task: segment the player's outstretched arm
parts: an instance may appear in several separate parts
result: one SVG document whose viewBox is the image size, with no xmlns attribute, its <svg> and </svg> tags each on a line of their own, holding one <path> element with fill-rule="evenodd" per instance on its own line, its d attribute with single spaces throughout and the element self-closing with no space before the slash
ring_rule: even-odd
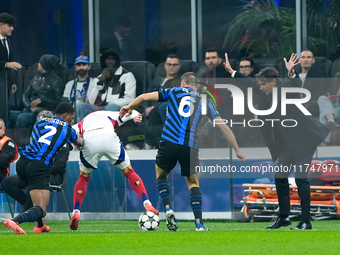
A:
<svg viewBox="0 0 340 255">
<path fill-rule="evenodd" d="M 224 122 L 220 117 L 219 117 L 215 119 L 215 123 L 219 128 L 223 134 L 225 138 L 226 138 L 233 148 L 235 152 L 237 157 L 238 157 L 240 162 L 246 161 L 245 160 L 245 156 L 241 151 L 238 145 L 235 137 L 233 133 L 230 129 Z"/>
<path fill-rule="evenodd" d="M 124 106 L 121 108 L 119 116 L 122 118 L 127 114 L 128 117 L 132 112 L 132 110 L 143 104 L 146 101 L 158 101 L 159 98 L 158 93 L 159 92 L 150 92 L 152 93 L 148 93 L 142 94 L 140 95 L 136 98 L 130 103 L 126 106 Z"/>
</svg>

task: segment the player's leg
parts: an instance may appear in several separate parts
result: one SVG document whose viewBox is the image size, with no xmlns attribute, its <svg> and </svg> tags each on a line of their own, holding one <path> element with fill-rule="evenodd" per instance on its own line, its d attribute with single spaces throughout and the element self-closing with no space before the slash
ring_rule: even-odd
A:
<svg viewBox="0 0 340 255">
<path fill-rule="evenodd" d="M 175 215 L 173 210 L 170 205 L 170 189 L 168 183 L 168 172 L 167 172 L 161 168 L 156 164 L 156 181 L 157 189 L 163 205 L 165 213 L 167 226 L 170 231 L 177 231 L 178 227 L 178 224 L 175 218 Z"/>
<path fill-rule="evenodd" d="M 151 211 L 159 215 L 159 211 L 154 208 L 148 197 L 148 195 L 143 182 L 139 175 L 135 172 L 131 165 L 129 160 L 121 163 L 117 165 L 117 166 L 127 179 L 131 187 L 136 193 L 143 202 L 144 208 L 145 206 L 146 211 Z M 127 167 L 123 168 L 127 163 L 129 163 Z"/>
<path fill-rule="evenodd" d="M 88 183 L 90 179 L 92 171 L 92 169 L 89 169 L 85 172 L 81 170 L 80 169 L 80 174 L 74 188 L 74 199 L 72 216 L 70 221 L 69 226 L 72 230 L 77 230 L 79 226 L 80 215 L 80 211 L 82 203 L 86 194 L 87 188 Z M 85 170 L 85 166 L 82 166 L 82 169 Z"/>
<path fill-rule="evenodd" d="M 4 222 L 5 226 L 13 230 L 18 234 L 24 234 L 19 230 L 13 226 L 13 223 L 19 224 L 24 222 L 28 222 L 35 221 L 42 219 L 46 214 L 46 210 L 49 202 L 50 197 L 49 182 L 49 167 L 40 161 L 32 161 L 28 160 L 26 165 L 21 165 L 25 170 L 25 175 L 21 169 L 18 173 L 19 177 L 26 175 L 28 180 L 28 187 L 31 198 L 33 203 L 33 207 L 15 217 L 11 220 L 9 219 Z"/>
<path fill-rule="evenodd" d="M 202 195 L 199 184 L 199 173 L 197 173 L 189 177 L 185 176 L 186 180 L 190 194 L 190 201 L 193 212 L 195 219 L 196 231 L 208 231 L 209 229 L 203 224 L 202 211 Z"/>
<path fill-rule="evenodd" d="M 170 204 L 170 189 L 168 183 L 168 173 L 161 168 L 156 164 L 155 163 L 156 175 L 156 184 L 157 190 L 162 202 L 165 213 L 167 209 L 171 207 Z"/>
<path fill-rule="evenodd" d="M 166 217 L 167 226 L 170 231 L 176 231 L 178 227 L 175 217 L 173 209 L 171 208 L 170 195 L 170 188 L 168 184 L 168 175 L 172 169 L 177 165 L 179 149 L 177 144 L 165 142 L 160 143 L 156 158 L 156 180 L 157 190 L 162 202 L 164 209 Z"/>
<path fill-rule="evenodd" d="M 146 211 L 152 211 L 157 214 L 159 214 L 158 210 L 153 207 L 148 197 L 148 195 L 143 182 L 139 175 L 135 172 L 130 163 L 129 157 L 124 148 L 122 143 L 118 140 L 114 138 L 118 137 L 113 133 L 111 134 L 113 137 L 112 142 L 103 155 L 110 160 L 112 164 L 116 165 L 118 169 L 122 172 L 127 179 L 131 187 L 136 193 L 143 202 L 144 208 L 145 206 Z M 110 134 L 107 135 L 110 136 Z"/>
<path fill-rule="evenodd" d="M 93 142 L 93 137 L 89 137 L 91 138 L 87 138 L 86 143 L 82 148 L 80 152 L 80 156 L 79 165 L 80 172 L 79 177 L 75 185 L 74 190 L 73 210 L 72 215 L 69 226 L 72 230 L 77 230 L 79 226 L 80 215 L 80 211 L 82 203 L 86 194 L 87 188 L 88 183 L 91 177 L 92 171 L 97 168 L 97 165 L 101 157 L 100 151 L 101 147 Z"/>
</svg>

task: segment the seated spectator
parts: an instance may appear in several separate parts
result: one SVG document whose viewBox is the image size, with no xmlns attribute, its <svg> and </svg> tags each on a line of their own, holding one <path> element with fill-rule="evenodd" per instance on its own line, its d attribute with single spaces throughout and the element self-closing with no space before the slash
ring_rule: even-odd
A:
<svg viewBox="0 0 340 255">
<path fill-rule="evenodd" d="M 130 103 L 136 96 L 136 80 L 133 74 L 124 69 L 120 64 L 120 57 L 113 49 L 109 49 L 103 53 L 100 59 L 101 61 L 102 73 L 99 75 L 97 85 L 88 96 L 89 102 L 94 102 L 94 104 L 84 103 L 77 105 L 78 109 L 77 110 L 78 114 L 77 119 L 83 119 L 88 114 L 96 110 L 101 110 L 103 109 L 111 111 L 119 111 L 121 107 Z M 137 128 L 137 123 L 128 123 L 118 132 L 122 142 L 128 149 L 139 149 L 135 144 L 127 144 L 133 142 L 128 140 L 128 138 L 131 134 L 132 129 Z"/>
<path fill-rule="evenodd" d="M 221 78 L 227 78 L 231 77 L 229 73 L 227 73 L 222 63 L 222 59 L 219 52 L 216 48 L 210 47 L 205 50 L 204 61 L 204 66 L 199 69 L 198 75 L 200 82 L 207 84 L 215 88 L 216 79 Z M 223 134 L 218 130 L 214 128 L 212 122 L 205 116 L 204 116 L 198 127 L 199 141 L 202 147 L 221 147 L 226 146 L 226 141 L 222 138 Z M 218 103 L 217 105 L 217 109 L 223 119 L 232 119 L 232 99 L 230 91 L 223 89 L 216 89 L 216 90 L 220 97 L 222 102 L 222 105 Z M 211 138 L 215 135 L 215 139 Z"/>
<path fill-rule="evenodd" d="M 76 74 L 76 79 L 70 81 L 66 84 L 63 96 L 62 101 L 70 103 L 75 108 L 76 114 L 75 121 L 79 123 L 81 114 L 78 110 L 82 108 L 77 106 L 81 104 L 87 104 L 94 105 L 96 95 L 90 97 L 89 94 L 98 92 L 94 91 L 97 85 L 98 80 L 97 78 L 93 78 L 89 76 L 89 70 L 91 67 L 89 63 L 89 57 L 81 55 L 75 59 L 74 66 Z"/>
<path fill-rule="evenodd" d="M 126 105 L 132 101 L 136 96 L 136 81 L 134 75 L 123 68 L 120 64 L 120 57 L 113 49 L 109 49 L 103 53 L 100 59 L 101 61 L 102 72 L 97 83 L 97 85 L 91 94 L 92 95 L 88 95 L 90 102 L 94 99 L 95 103 L 92 105 L 87 103 L 78 105 L 80 115 L 78 119 L 83 119 L 86 115 L 96 110 L 103 109 L 113 111 L 119 111 L 122 106 Z"/>
<path fill-rule="evenodd" d="M 5 131 L 6 129 L 4 120 L 0 118 L 0 185 L 1 185 L 2 180 L 9 175 L 9 167 L 11 162 L 15 161 L 18 157 L 18 149 L 15 143 L 12 139 L 5 135 Z"/>
<path fill-rule="evenodd" d="M 302 87 L 308 89 L 311 94 L 311 99 L 306 103 L 304 105 L 308 111 L 312 114 L 313 117 L 319 117 L 319 109 L 317 101 L 321 95 L 326 95 L 328 91 L 329 87 L 325 79 L 321 83 L 319 78 L 327 78 L 326 72 L 314 66 L 315 60 L 313 53 L 308 50 L 304 50 L 306 51 L 302 51 L 299 60 L 301 67 L 301 72 L 297 73 L 295 69 L 296 75 L 301 78 L 302 83 Z"/>
<path fill-rule="evenodd" d="M 330 129 L 334 129 L 340 127 L 339 123 L 336 122 L 340 120 L 340 106 L 339 102 L 340 94 L 340 87 L 336 95 L 332 95 L 326 96 L 323 95 L 319 97 L 317 102 L 319 107 L 320 112 L 319 121 L 329 127 Z"/>
<path fill-rule="evenodd" d="M 166 115 L 168 103 L 166 102 L 161 103 L 157 102 L 152 102 L 150 101 L 146 103 L 145 115 L 149 117 L 148 124 L 146 130 L 146 140 L 147 148 L 153 148 L 158 145 L 160 136 L 166 119 Z M 147 92 L 159 91 L 162 89 L 177 87 L 180 87 L 181 85 L 179 70 L 181 66 L 179 57 L 175 54 L 170 54 L 166 59 L 164 66 L 165 68 L 165 77 L 159 76 L 154 78 Z"/>
<path fill-rule="evenodd" d="M 3 181 L 2 186 L 6 193 L 23 206 L 20 212 L 24 212 L 33 206 L 31 198 L 29 193 L 23 191 L 23 189 L 26 189 L 26 183 L 18 177 L 18 175 L 7 176 Z M 49 182 L 54 185 L 59 185 L 63 183 L 64 176 L 66 171 L 67 162 L 71 145 L 66 144 L 58 153 L 53 164 L 50 169 L 50 173 Z M 37 221 L 34 230 L 35 233 L 42 232 L 49 232 L 51 228 L 45 225 L 44 224 L 42 228 L 38 228 L 38 223 Z M 45 117 L 53 117 L 52 112 L 44 110 L 37 115 L 37 120 L 41 119 Z"/>
<path fill-rule="evenodd" d="M 248 57 L 244 57 L 240 60 L 239 67 L 239 72 L 251 77 L 254 77 L 254 69 L 255 65 L 253 59 Z"/>
<path fill-rule="evenodd" d="M 38 113 L 42 110 L 46 110 L 53 111 L 60 102 L 62 95 L 64 86 L 60 77 L 55 74 L 55 71 L 61 67 L 59 60 L 56 56 L 48 54 L 44 54 L 40 59 L 38 65 L 38 70 L 39 74 L 35 75 L 23 95 L 23 99 L 24 111 L 17 113 L 14 110 L 10 113 L 17 116 L 15 128 L 31 128 L 35 122 Z"/>
</svg>

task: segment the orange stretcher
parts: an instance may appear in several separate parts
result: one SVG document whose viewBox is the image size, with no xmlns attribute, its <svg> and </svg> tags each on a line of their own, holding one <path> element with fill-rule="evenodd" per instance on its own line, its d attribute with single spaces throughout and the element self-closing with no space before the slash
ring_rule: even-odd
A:
<svg viewBox="0 0 340 255">
<path fill-rule="evenodd" d="M 243 184 L 242 186 L 246 188 L 243 192 L 243 200 L 240 202 L 244 204 L 242 211 L 245 217 L 252 221 L 256 218 L 271 218 L 277 215 L 279 208 L 275 185 L 267 184 Z M 319 219 L 324 219 L 334 217 L 340 213 L 340 186 L 311 186 L 311 210 L 312 218 L 316 220 Z M 291 217 L 297 216 L 301 213 L 299 196 L 298 195 L 297 186 L 290 186 Z"/>
</svg>

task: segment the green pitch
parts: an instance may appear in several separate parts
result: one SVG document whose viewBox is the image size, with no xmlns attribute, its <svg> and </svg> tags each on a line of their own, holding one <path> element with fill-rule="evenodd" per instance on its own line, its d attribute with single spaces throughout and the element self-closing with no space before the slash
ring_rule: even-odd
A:
<svg viewBox="0 0 340 255">
<path fill-rule="evenodd" d="M 51 233 L 33 234 L 34 225 L 30 222 L 19 225 L 29 234 L 25 235 L 17 235 L 3 226 L 0 226 L 1 249 L 0 247 L 0 255 L 11 255 L 16 254 L 25 255 L 32 254 L 36 255 L 43 254 L 54 255 L 79 254 L 84 255 L 107 254 L 131 254 L 135 255 L 144 254 L 152 255 L 161 254 L 171 255 L 182 254 L 211 254 L 215 255 L 224 254 L 289 254 L 293 255 L 308 254 L 328 255 L 340 253 L 340 221 L 316 221 L 312 222 L 314 230 L 308 231 L 292 231 L 287 228 L 282 228 L 278 230 L 263 230 L 270 223 L 266 222 L 243 223 L 231 221 L 205 221 L 206 225 L 212 230 L 208 232 L 195 232 L 193 221 L 179 221 L 179 229 L 176 233 L 168 231 L 163 220 L 159 229 L 154 232 L 143 232 L 139 229 L 137 221 L 80 221 L 79 231 L 71 231 L 68 227 L 68 221 L 51 221 L 46 224 L 51 227 Z M 294 227 L 298 222 L 293 222 Z"/>
</svg>

